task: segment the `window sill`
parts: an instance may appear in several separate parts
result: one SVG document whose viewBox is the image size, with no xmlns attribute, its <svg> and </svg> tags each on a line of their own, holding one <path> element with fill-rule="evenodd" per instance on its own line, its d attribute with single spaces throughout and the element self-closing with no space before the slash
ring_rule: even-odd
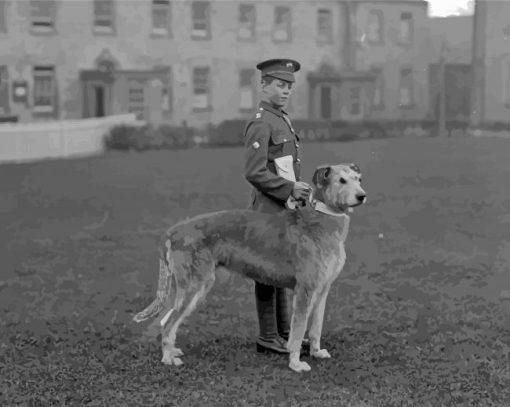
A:
<svg viewBox="0 0 510 407">
<path fill-rule="evenodd" d="M 95 27 L 93 28 L 93 32 L 95 35 L 104 36 L 115 36 L 116 34 L 115 29 L 111 28 L 103 27 Z"/>
<path fill-rule="evenodd" d="M 194 40 L 203 40 L 207 41 L 212 39 L 212 36 L 210 32 L 200 31 L 196 30 L 192 30 L 191 34 L 191 38 Z"/>
<path fill-rule="evenodd" d="M 157 39 L 166 39 L 171 38 L 173 37 L 171 33 L 167 30 L 159 29 L 153 29 L 150 34 L 150 38 Z"/>
<path fill-rule="evenodd" d="M 55 27 L 45 27 L 31 26 L 29 31 L 33 34 L 37 35 L 41 35 L 52 36 L 57 34 Z"/>
</svg>

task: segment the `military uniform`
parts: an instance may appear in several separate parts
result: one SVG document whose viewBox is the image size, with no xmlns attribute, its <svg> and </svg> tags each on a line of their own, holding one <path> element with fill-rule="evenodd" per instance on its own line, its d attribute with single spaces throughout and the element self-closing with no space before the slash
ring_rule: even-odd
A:
<svg viewBox="0 0 510 407">
<path fill-rule="evenodd" d="M 285 111 L 274 106 L 270 103 L 262 101 L 253 117 L 247 123 L 245 129 L 245 178 L 253 186 L 250 205 L 251 209 L 267 213 L 277 213 L 286 209 L 285 203 L 290 196 L 294 186 L 294 182 L 277 175 L 275 159 L 290 155 L 293 159 L 293 167 L 296 181 L 300 181 L 299 139 L 290 122 Z M 290 328 L 290 319 L 288 315 L 288 303 L 285 289 L 266 285 L 255 282 L 255 293 L 260 332 L 260 338 L 267 339 L 273 339 L 279 336 L 287 339 Z M 289 71 L 295 72 L 300 65 L 294 61 L 294 66 L 289 66 L 289 60 L 283 60 L 284 65 L 282 70 L 281 60 L 272 60 L 257 65 L 262 67 L 262 76 L 268 75 L 290 82 L 294 82 L 294 75 L 289 76 Z M 275 65 L 270 66 L 271 62 L 277 62 L 275 74 Z M 269 65 L 269 71 L 263 69 Z"/>
</svg>

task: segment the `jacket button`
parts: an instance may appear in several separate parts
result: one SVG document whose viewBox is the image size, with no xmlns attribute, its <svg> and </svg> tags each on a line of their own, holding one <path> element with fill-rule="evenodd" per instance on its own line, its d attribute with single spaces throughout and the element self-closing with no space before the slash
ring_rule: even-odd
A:
<svg viewBox="0 0 510 407">
<path fill-rule="evenodd" d="M 285 138 L 284 137 L 283 142 L 287 142 L 287 139 Z"/>
<path fill-rule="evenodd" d="M 298 163 L 302 162 L 301 161 L 298 157 L 295 162 Z"/>
<path fill-rule="evenodd" d="M 296 149 L 297 148 L 299 148 L 299 143 L 295 142 Z"/>
</svg>

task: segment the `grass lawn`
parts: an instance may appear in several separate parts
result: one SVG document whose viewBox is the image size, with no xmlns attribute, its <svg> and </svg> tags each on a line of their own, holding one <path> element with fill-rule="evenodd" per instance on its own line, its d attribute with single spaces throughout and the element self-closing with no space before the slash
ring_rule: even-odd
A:
<svg viewBox="0 0 510 407">
<path fill-rule="evenodd" d="M 177 220 L 203 212 L 247 206 L 250 189 L 242 178 L 243 154 L 241 149 L 205 149 L 135 153 L 111 153 L 99 158 L 0 166 L 0 406 L 47 406 L 346 406 L 367 407 L 510 406 L 510 160 L 510 139 L 393 139 L 331 144 L 302 143 L 303 175 L 309 183 L 315 166 L 323 163 L 356 162 L 362 168 L 369 203 L 353 212 L 347 247 L 347 265 L 331 290 L 326 309 L 323 342 L 334 358 L 323 361 L 311 360 L 312 372 L 300 375 L 288 370 L 286 356 L 256 354 L 254 340 L 258 334 L 252 281 L 222 273 L 205 301 L 181 328 L 176 343 L 184 350 L 184 365 L 179 368 L 162 365 L 159 338 L 140 340 L 147 325 L 131 323 L 131 316 L 145 307 L 154 297 L 158 274 L 157 244 L 162 233 Z"/>
</svg>

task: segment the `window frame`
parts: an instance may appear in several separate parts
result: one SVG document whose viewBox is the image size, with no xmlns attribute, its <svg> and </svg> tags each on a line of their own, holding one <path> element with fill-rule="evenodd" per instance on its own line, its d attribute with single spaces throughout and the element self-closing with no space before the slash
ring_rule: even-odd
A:
<svg viewBox="0 0 510 407">
<path fill-rule="evenodd" d="M 30 32 L 38 34 L 54 34 L 56 31 L 56 25 L 57 3 L 55 0 L 30 0 L 29 4 L 30 12 Z M 40 13 L 42 5 L 47 4 L 47 13 Z M 46 15 L 40 15 L 42 14 L 48 14 Z"/>
<path fill-rule="evenodd" d="M 399 39 L 399 43 L 404 46 L 412 46 L 414 42 L 414 15 L 410 12 L 400 12 Z M 408 32 L 406 37 L 403 36 L 403 30 L 404 24 L 408 24 Z"/>
<path fill-rule="evenodd" d="M 402 109 L 413 109 L 415 105 L 415 99 L 414 78 L 413 71 L 412 67 L 402 67 L 400 70 L 399 93 L 399 107 Z M 407 78 L 409 78 L 409 103 L 405 104 L 402 103 L 402 92 L 406 83 Z"/>
<path fill-rule="evenodd" d="M 170 0 L 151 0 L 151 35 L 157 37 L 172 37 L 172 6 Z M 165 20 L 166 24 L 160 27 L 155 25 L 155 16 L 159 16 L 159 13 L 163 13 L 164 12 L 166 16 Z"/>
<path fill-rule="evenodd" d="M 195 112 L 208 111 L 212 111 L 211 76 L 211 68 L 208 66 L 195 66 L 192 70 L 192 110 Z M 205 92 L 202 93 L 206 95 L 206 106 L 197 106 L 196 101 L 196 97 L 201 94 L 196 91 L 201 89 L 205 89 Z M 205 79 L 202 83 L 197 83 L 197 79 Z M 197 78 L 198 74 L 202 74 L 205 78 Z"/>
<path fill-rule="evenodd" d="M 57 82 L 55 66 L 37 65 L 39 66 L 33 66 L 33 85 L 32 106 L 32 110 L 34 113 L 55 115 L 57 110 Z M 50 82 L 48 88 L 50 88 L 46 95 L 38 95 L 41 89 L 38 85 L 38 78 L 49 78 Z M 39 104 L 37 100 L 39 98 L 46 98 L 50 100 L 50 104 Z"/>
<path fill-rule="evenodd" d="M 208 40 L 212 38 L 211 29 L 211 1 L 201 0 L 193 0 L 190 5 L 191 9 L 191 38 L 198 40 Z M 198 19 L 196 17 L 197 10 L 193 7 L 199 6 L 197 5 L 202 4 L 206 7 L 205 13 L 205 17 Z M 205 29 L 197 29 L 195 26 L 196 23 L 200 23 L 205 24 Z"/>
<path fill-rule="evenodd" d="M 238 9 L 238 40 L 243 41 L 254 41 L 256 38 L 256 7 L 254 3 L 240 3 Z M 252 9 L 246 12 L 250 17 L 247 21 L 241 21 L 243 14 L 242 8 L 244 7 Z M 251 36 L 243 36 L 241 33 L 244 32 L 249 32 Z"/>
<path fill-rule="evenodd" d="M 93 0 L 93 17 L 92 21 L 93 29 L 94 34 L 105 35 L 114 35 L 116 32 L 116 6 L 114 0 Z M 109 4 L 110 9 L 109 14 L 98 14 L 99 4 Z M 98 25 L 97 22 L 99 21 L 103 21 L 102 18 L 105 21 L 109 19 L 110 25 Z M 108 18 L 104 17 L 108 15 Z"/>
<path fill-rule="evenodd" d="M 242 112 L 251 112 L 255 109 L 256 97 L 256 91 L 255 84 L 256 72 L 254 68 L 241 68 L 239 72 L 239 83 L 240 93 L 239 110 Z M 241 105 L 242 98 L 242 94 L 243 90 L 249 90 L 251 94 L 251 104 L 248 108 Z M 245 75 L 249 77 L 249 81 L 242 80 L 247 78 L 243 76 Z"/>
<path fill-rule="evenodd" d="M 334 34 L 333 17 L 333 11 L 329 8 L 321 8 L 323 7 L 317 9 L 317 41 L 321 44 L 326 44 L 333 43 Z M 323 33 L 321 33 L 321 13 L 327 16 L 327 23 L 328 25 L 326 35 Z"/>
<path fill-rule="evenodd" d="M 366 35 L 368 43 L 374 45 L 381 45 L 385 43 L 384 26 L 385 22 L 384 21 L 384 14 L 383 10 L 379 9 L 371 9 L 368 14 L 366 29 L 367 35 Z M 370 36 L 371 30 L 370 31 L 371 22 L 371 18 L 375 18 L 376 23 L 379 33 L 378 38 L 373 38 Z"/>
<path fill-rule="evenodd" d="M 273 23 L 272 38 L 274 42 L 279 43 L 288 43 L 292 41 L 292 8 L 288 6 L 274 6 L 274 18 Z M 278 10 L 287 10 L 282 15 L 282 22 L 278 23 Z M 284 39 L 278 38 L 277 36 L 279 32 L 286 32 L 286 38 Z M 285 16 L 288 16 L 287 21 L 285 21 Z M 279 28 L 283 26 L 285 28 Z"/>
</svg>

